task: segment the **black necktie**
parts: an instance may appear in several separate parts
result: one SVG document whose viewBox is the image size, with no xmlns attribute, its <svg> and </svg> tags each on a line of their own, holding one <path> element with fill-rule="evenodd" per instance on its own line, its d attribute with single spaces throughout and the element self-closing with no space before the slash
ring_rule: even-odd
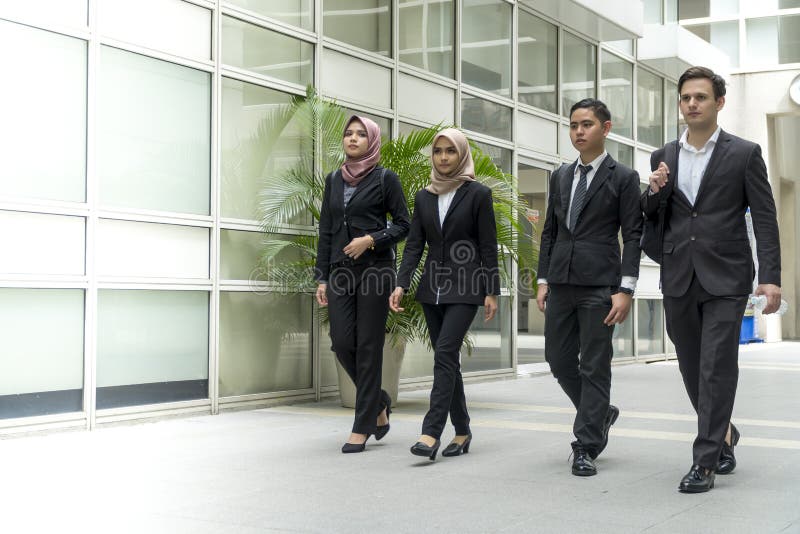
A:
<svg viewBox="0 0 800 534">
<path fill-rule="evenodd" d="M 575 226 L 578 218 L 583 208 L 587 192 L 587 174 L 592 169 L 592 165 L 584 166 L 579 164 L 580 176 L 573 198 L 572 205 L 570 212 L 569 226 L 570 232 L 574 232 Z"/>
</svg>

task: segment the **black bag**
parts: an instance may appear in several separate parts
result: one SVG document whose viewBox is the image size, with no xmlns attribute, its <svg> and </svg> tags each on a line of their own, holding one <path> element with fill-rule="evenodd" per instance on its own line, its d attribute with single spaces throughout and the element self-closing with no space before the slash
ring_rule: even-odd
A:
<svg viewBox="0 0 800 534">
<path fill-rule="evenodd" d="M 650 258 L 660 265 L 662 261 L 664 226 L 665 216 L 669 194 L 662 194 L 659 200 L 659 205 L 656 219 L 645 219 L 640 244 L 641 250 Z"/>
</svg>

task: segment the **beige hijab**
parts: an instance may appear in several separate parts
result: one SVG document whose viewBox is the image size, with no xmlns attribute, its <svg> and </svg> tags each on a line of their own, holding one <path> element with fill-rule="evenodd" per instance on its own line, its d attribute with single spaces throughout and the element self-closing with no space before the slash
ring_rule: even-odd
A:
<svg viewBox="0 0 800 534">
<path fill-rule="evenodd" d="M 475 181 L 474 169 L 474 165 L 468 141 L 465 135 L 457 129 L 453 128 L 448 128 L 439 132 L 434 139 L 433 147 L 440 137 L 444 137 L 451 141 L 455 147 L 459 157 L 459 161 L 457 166 L 452 173 L 445 175 L 438 172 L 433 162 L 433 153 L 431 157 L 432 162 L 431 175 L 430 174 L 431 182 L 426 188 L 430 192 L 438 195 L 445 194 L 456 189 L 465 182 L 470 181 Z"/>
</svg>

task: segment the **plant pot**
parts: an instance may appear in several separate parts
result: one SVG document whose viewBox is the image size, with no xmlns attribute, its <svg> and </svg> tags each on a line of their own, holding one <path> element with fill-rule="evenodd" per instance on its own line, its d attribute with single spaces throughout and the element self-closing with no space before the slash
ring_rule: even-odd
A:
<svg viewBox="0 0 800 534">
<path fill-rule="evenodd" d="M 392 407 L 396 406 L 399 388 L 400 373 L 405 352 L 406 344 L 403 340 L 395 348 L 387 339 L 384 344 L 381 387 L 389 394 L 392 400 Z M 341 401 L 343 407 L 355 408 L 356 390 L 355 385 L 339 362 L 338 358 L 334 358 L 336 363 Z"/>
</svg>

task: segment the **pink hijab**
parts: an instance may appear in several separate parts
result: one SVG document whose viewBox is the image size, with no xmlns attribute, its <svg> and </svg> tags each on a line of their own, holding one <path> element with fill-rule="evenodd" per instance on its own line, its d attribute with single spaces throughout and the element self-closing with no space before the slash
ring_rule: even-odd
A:
<svg viewBox="0 0 800 534">
<path fill-rule="evenodd" d="M 468 141 L 466 137 L 460 130 L 453 128 L 447 128 L 439 132 L 434 138 L 433 147 L 440 137 L 444 137 L 451 141 L 455 147 L 459 157 L 459 161 L 457 166 L 450 175 L 441 174 L 432 163 L 431 171 L 431 184 L 426 187 L 427 190 L 437 195 L 444 194 L 454 190 L 467 181 L 475 181 L 474 166 Z"/>
<path fill-rule="evenodd" d="M 342 168 L 341 166 L 343 180 L 348 184 L 352 186 L 357 186 L 376 166 L 380 159 L 381 135 L 380 127 L 373 121 L 368 118 L 354 115 L 348 120 L 345 132 L 353 121 L 358 120 L 364 125 L 367 131 L 368 146 L 366 153 L 357 158 L 352 158 L 347 156 Z"/>
</svg>

